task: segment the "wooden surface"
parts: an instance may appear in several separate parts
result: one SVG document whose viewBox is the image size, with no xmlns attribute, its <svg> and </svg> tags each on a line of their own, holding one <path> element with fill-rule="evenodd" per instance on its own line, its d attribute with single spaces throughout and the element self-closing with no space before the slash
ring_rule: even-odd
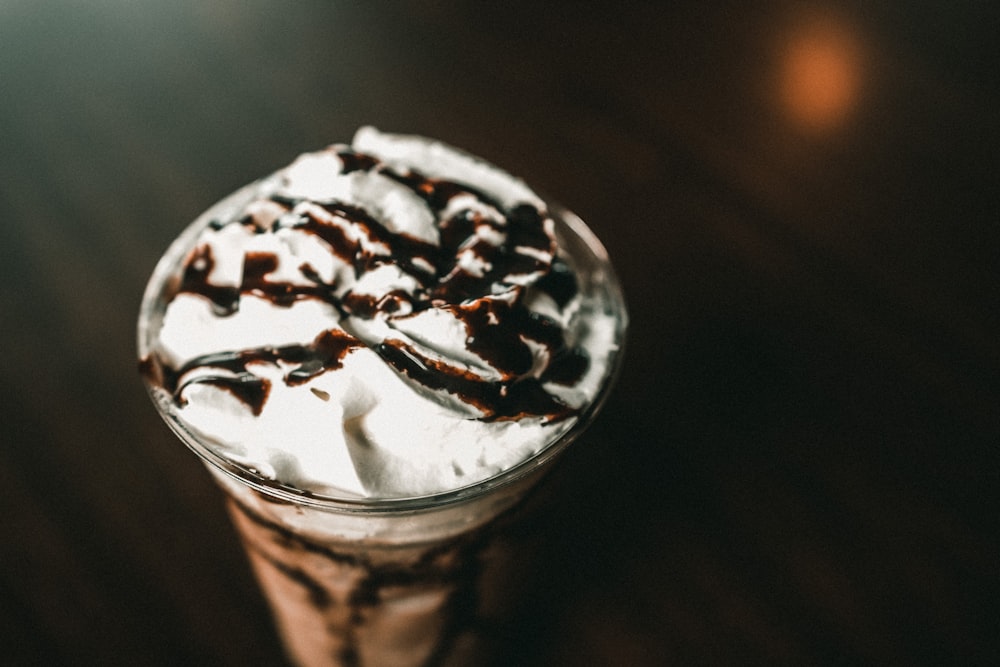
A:
<svg viewBox="0 0 1000 667">
<path fill-rule="evenodd" d="M 134 322 L 145 281 L 168 242 L 203 209 L 239 186 L 284 164 L 299 152 L 349 138 L 360 124 L 439 137 L 503 165 L 578 212 L 604 240 L 622 276 L 633 315 L 626 368 L 605 412 L 552 478 L 537 593 L 503 665 L 795 664 L 996 664 L 1000 657 L 1000 552 L 997 535 L 1000 427 L 1000 265 L 998 11 L 992 3 L 761 3 L 588 6 L 571 3 L 69 2 L 14 0 L 0 4 L 0 658 L 4 664 L 280 664 L 282 653 L 211 479 L 158 419 L 135 372 Z"/>
</svg>

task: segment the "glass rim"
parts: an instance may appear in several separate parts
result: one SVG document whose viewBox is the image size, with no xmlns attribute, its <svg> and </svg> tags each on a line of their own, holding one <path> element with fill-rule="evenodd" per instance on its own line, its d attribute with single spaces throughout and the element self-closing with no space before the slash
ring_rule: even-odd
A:
<svg viewBox="0 0 1000 667">
<path fill-rule="evenodd" d="M 535 454 L 485 479 L 454 489 L 429 494 L 393 497 L 369 497 L 320 493 L 296 488 L 266 477 L 220 454 L 184 424 L 171 397 L 143 376 L 143 382 L 160 416 L 181 441 L 212 469 L 278 503 L 293 504 L 333 512 L 366 514 L 405 513 L 436 509 L 479 498 L 494 490 L 518 481 L 547 464 L 579 437 L 591 424 L 604 405 L 621 371 L 628 321 L 628 317 L 624 294 L 605 247 L 590 229 L 576 214 L 548 197 L 542 196 L 554 221 L 557 238 L 566 236 L 559 228 L 561 223 L 585 246 L 600 267 L 598 283 L 615 320 L 615 339 L 618 346 L 608 354 L 608 366 L 596 395 L 577 415 L 573 424 L 554 439 L 544 444 Z M 274 175 L 244 186 L 211 206 L 184 229 L 158 261 L 143 293 L 137 325 L 137 347 L 139 359 L 144 360 L 152 349 L 151 343 L 158 329 L 157 316 L 162 317 L 162 298 L 172 280 L 176 280 L 176 265 L 197 236 L 211 221 L 239 209 L 262 193 Z"/>
</svg>

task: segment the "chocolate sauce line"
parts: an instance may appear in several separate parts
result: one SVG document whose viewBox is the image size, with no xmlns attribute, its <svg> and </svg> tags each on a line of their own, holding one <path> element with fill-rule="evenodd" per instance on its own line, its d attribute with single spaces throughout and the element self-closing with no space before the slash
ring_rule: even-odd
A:
<svg viewBox="0 0 1000 667">
<path fill-rule="evenodd" d="M 276 347 L 264 347 L 233 352 L 214 353 L 195 358 L 176 369 L 151 356 L 141 361 L 140 370 L 150 381 L 161 386 L 173 396 L 176 401 L 181 402 L 184 389 L 194 383 L 209 384 L 225 390 L 250 407 L 255 417 L 260 415 L 271 388 L 271 382 L 252 373 L 248 367 L 254 363 L 266 363 L 276 365 L 280 362 L 297 365 L 285 374 L 284 381 L 290 386 L 301 385 L 323 372 L 341 368 L 345 357 L 352 350 L 365 346 L 361 341 L 340 330 L 332 329 L 321 333 L 308 345 L 294 344 Z M 229 374 L 206 375 L 184 380 L 185 375 L 198 368 L 218 369 Z"/>
<path fill-rule="evenodd" d="M 486 204 L 499 211 L 504 211 L 500 202 L 478 189 L 472 186 L 442 179 L 429 178 L 412 169 L 403 174 L 390 168 L 386 167 L 379 170 L 382 174 L 407 187 L 424 200 L 433 211 L 438 212 L 444 209 L 452 198 L 461 194 L 470 194 L 479 201 Z"/>
<path fill-rule="evenodd" d="M 441 634 L 425 664 L 431 666 L 443 663 L 452 649 L 456 638 L 465 630 L 475 627 L 481 622 L 477 584 L 483 570 L 482 555 L 497 531 L 516 510 L 517 506 L 509 508 L 489 524 L 431 547 L 410 563 L 387 563 L 375 566 L 364 554 L 343 552 L 304 537 L 265 517 L 233 497 L 228 496 L 230 509 L 267 532 L 274 547 L 285 553 L 304 552 L 329 560 L 338 566 L 357 568 L 365 573 L 358 581 L 346 600 L 349 623 L 335 627 L 328 626 L 327 632 L 347 641 L 341 653 L 336 656 L 343 664 L 361 664 L 357 649 L 357 630 L 365 624 L 365 610 L 381 604 L 380 593 L 384 588 L 401 587 L 417 589 L 427 586 L 452 586 L 441 613 L 447 618 Z M 259 556 L 279 572 L 304 589 L 311 603 L 321 612 L 338 602 L 320 580 L 300 568 L 285 563 L 244 532 L 246 548 Z"/>
<path fill-rule="evenodd" d="M 400 341 L 390 340 L 377 345 L 374 351 L 399 373 L 414 382 L 433 390 L 444 390 L 481 410 L 484 414 L 480 419 L 484 421 L 516 420 L 528 417 L 543 416 L 550 422 L 558 421 L 572 415 L 575 411 L 545 390 L 540 379 L 529 377 L 510 382 L 494 382 L 482 380 L 470 372 L 459 369 L 426 357 L 409 345 Z"/>
</svg>

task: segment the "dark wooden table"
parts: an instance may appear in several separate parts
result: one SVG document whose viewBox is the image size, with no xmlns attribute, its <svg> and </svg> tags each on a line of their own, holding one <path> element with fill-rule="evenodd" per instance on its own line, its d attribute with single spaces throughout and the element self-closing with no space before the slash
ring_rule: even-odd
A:
<svg viewBox="0 0 1000 667">
<path fill-rule="evenodd" d="M 215 487 L 199 464 L 158 419 L 136 375 L 133 331 L 141 291 L 160 253 L 187 222 L 218 198 L 307 150 L 349 138 L 359 124 L 438 137 L 502 164 L 577 211 L 603 238 L 620 270 L 633 314 L 627 366 L 606 411 L 552 478 L 537 593 L 520 623 L 520 641 L 500 661 L 509 665 L 810 664 L 996 664 L 1000 658 L 1000 547 L 997 534 L 1000 430 L 1000 90 L 997 7 L 990 3 L 753 3 L 585 6 L 572 3 L 70 2 L 16 0 L 0 5 L 0 662 L 4 664 L 281 664 L 281 652 Z"/>
</svg>

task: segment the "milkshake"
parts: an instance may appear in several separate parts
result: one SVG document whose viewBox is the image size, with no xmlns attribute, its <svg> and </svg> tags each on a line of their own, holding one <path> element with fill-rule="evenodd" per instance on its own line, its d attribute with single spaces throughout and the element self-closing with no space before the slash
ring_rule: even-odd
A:
<svg viewBox="0 0 1000 667">
<path fill-rule="evenodd" d="M 299 665 L 421 665 L 470 663 L 479 659 L 484 631 L 502 610 L 503 568 L 510 560 L 502 530 L 526 494 L 598 412 L 620 364 L 626 317 L 621 292 L 603 248 L 578 217 L 534 193 L 523 181 L 474 156 L 433 140 L 361 128 L 351 142 L 300 156 L 288 166 L 218 202 L 183 232 L 160 261 L 145 292 L 139 323 L 140 368 L 153 400 L 169 426 L 203 461 L 227 494 L 229 509 L 292 660 Z"/>
</svg>

